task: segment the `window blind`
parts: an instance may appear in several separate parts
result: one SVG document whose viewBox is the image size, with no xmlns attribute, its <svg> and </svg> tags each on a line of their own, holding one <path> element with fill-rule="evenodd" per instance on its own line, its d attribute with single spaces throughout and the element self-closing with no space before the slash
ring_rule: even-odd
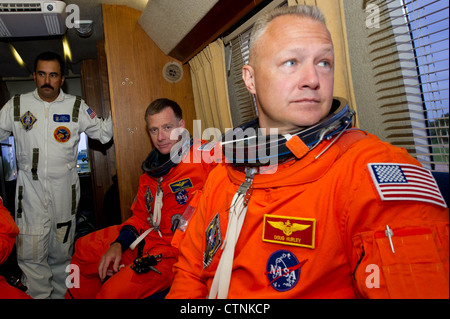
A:
<svg viewBox="0 0 450 319">
<path fill-rule="evenodd" d="M 234 38 L 228 43 L 229 64 L 228 68 L 227 79 L 230 103 L 231 113 L 234 127 L 240 125 L 256 117 L 256 108 L 253 96 L 247 90 L 242 77 L 242 67 L 248 63 L 249 53 L 249 43 L 252 26 L 251 26 L 245 30 Z"/>
<path fill-rule="evenodd" d="M 223 40 L 226 46 L 227 66 L 227 80 L 230 105 L 230 110 L 234 127 L 240 125 L 256 117 L 257 115 L 256 103 L 253 97 L 246 88 L 242 78 L 242 67 L 248 63 L 250 39 L 252 28 L 256 20 L 261 13 L 279 6 L 287 6 L 287 0 L 274 0 L 251 18 L 243 23 L 227 36 Z"/>
<path fill-rule="evenodd" d="M 448 1 L 430 0 L 386 0 L 367 1 L 375 14 L 376 31 L 371 34 L 371 53 L 376 55 L 374 68 L 378 69 L 377 78 L 378 90 L 381 94 L 384 121 L 389 124 L 389 142 L 395 145 L 406 148 L 410 154 L 417 158 L 424 166 L 434 171 L 449 171 L 449 74 L 449 5 Z"/>
</svg>

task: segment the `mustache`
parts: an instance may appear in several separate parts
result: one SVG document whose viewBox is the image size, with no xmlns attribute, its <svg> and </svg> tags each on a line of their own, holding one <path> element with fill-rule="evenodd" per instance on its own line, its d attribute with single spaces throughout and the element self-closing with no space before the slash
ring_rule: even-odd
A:
<svg viewBox="0 0 450 319">
<path fill-rule="evenodd" d="M 48 84 L 45 84 L 40 87 L 42 88 L 47 88 L 54 89 L 54 87 L 52 87 L 52 86 Z"/>
</svg>

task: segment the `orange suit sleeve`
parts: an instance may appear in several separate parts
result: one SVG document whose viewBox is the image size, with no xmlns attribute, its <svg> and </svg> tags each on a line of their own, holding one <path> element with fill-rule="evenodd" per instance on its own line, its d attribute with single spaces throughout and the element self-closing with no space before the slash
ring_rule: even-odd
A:
<svg viewBox="0 0 450 319">
<path fill-rule="evenodd" d="M 19 230 L 14 221 L 10 213 L 3 205 L 1 198 L 0 199 L 0 264 L 6 261 L 10 254 L 14 244 L 15 238 L 18 234 Z"/>
</svg>

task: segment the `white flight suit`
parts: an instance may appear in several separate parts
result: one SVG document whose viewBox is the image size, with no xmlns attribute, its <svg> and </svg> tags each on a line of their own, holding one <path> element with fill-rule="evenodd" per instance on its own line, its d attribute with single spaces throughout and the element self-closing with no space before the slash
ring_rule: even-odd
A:
<svg viewBox="0 0 450 319">
<path fill-rule="evenodd" d="M 16 241 L 18 264 L 23 272 L 23 282 L 28 288 L 27 292 L 34 298 L 63 298 L 66 291 L 66 267 L 70 264 L 76 223 L 76 213 L 80 196 L 80 187 L 76 164 L 80 133 L 84 132 L 91 138 L 107 143 L 113 137 L 113 129 L 111 117 L 105 120 L 100 119 L 80 98 L 78 112 L 74 106 L 77 97 L 65 93 L 61 90 L 56 100 L 50 103 L 43 101 L 36 91 L 20 95 L 20 111 L 14 107 L 14 98 L 7 102 L 0 112 L 0 141 L 12 134 L 15 138 L 17 162 L 19 167 L 15 199 L 15 221 L 20 231 Z"/>
</svg>

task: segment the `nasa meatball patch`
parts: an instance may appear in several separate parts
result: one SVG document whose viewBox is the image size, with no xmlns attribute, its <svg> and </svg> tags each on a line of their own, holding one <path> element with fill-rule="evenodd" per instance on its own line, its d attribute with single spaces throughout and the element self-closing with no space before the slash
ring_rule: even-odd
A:
<svg viewBox="0 0 450 319">
<path fill-rule="evenodd" d="M 284 292 L 293 289 L 297 284 L 300 278 L 301 272 L 301 267 L 309 260 L 307 259 L 301 262 L 300 263 L 295 255 L 291 252 L 287 250 L 279 250 L 273 253 L 272 253 L 267 262 L 266 271 L 266 275 L 268 279 L 269 283 L 274 289 L 280 292 Z"/>
</svg>

